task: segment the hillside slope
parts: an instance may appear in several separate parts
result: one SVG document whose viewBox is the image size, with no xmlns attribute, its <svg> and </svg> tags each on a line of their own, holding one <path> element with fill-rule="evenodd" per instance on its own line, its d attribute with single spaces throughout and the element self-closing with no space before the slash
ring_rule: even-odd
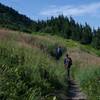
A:
<svg viewBox="0 0 100 100">
<path fill-rule="evenodd" d="M 33 21 L 29 18 L 24 15 L 20 14 L 16 11 L 15 10 L 0 3 L 0 27 L 1 27 L 5 28 L 3 27 L 7 28 L 20 31 L 28 32 L 32 32 L 34 29 L 35 22 Z"/>
<path fill-rule="evenodd" d="M 41 50 L 41 46 L 42 44 L 48 46 L 49 44 L 49 42 L 53 44 L 55 44 L 55 46 L 60 45 L 61 45 L 61 46 L 66 48 L 68 53 L 70 54 L 74 62 L 78 62 L 78 60 L 81 64 L 85 65 L 83 64 L 89 65 L 87 64 L 92 65 L 90 64 L 96 65 L 100 65 L 100 63 L 99 50 L 93 49 L 95 48 L 90 47 L 90 50 L 88 49 L 89 47 L 84 45 L 81 45 L 80 43 L 73 41 L 69 39 L 66 40 L 66 39 L 61 38 L 57 36 L 43 35 L 30 35 L 26 33 L 14 31 L 2 29 L 0 31 L 0 39 L 7 39 L 5 40 L 10 39 L 10 40 L 12 39 L 23 45 L 29 46 L 33 48 L 35 48 L 33 47 L 40 48 Z M 33 42 L 40 42 L 35 44 L 36 43 Z M 43 42 L 43 43 L 41 42 L 42 40 Z M 45 46 L 44 49 L 46 49 Z M 46 41 L 47 43 L 44 42 Z"/>
<path fill-rule="evenodd" d="M 88 96 L 89 94 L 89 98 L 93 98 L 90 96 L 95 93 L 94 92 L 95 90 L 96 95 L 94 95 L 94 100 L 99 97 L 99 90 L 100 86 L 98 82 L 100 73 L 98 69 L 100 69 L 100 58 L 96 54 L 100 52 L 100 51 L 96 50 L 91 47 L 90 51 L 85 46 L 80 44 L 77 42 L 71 40 L 67 40 L 57 36 L 43 35 L 34 35 L 35 33 L 32 35 L 26 34 L 21 32 L 6 30 L 0 30 L 0 99 L 2 100 L 6 99 L 15 100 L 23 99 L 24 100 L 50 100 L 54 97 L 47 98 L 50 94 L 57 95 L 57 99 L 60 100 L 62 99 L 58 96 L 60 92 L 62 92 L 66 95 L 67 86 L 66 79 L 66 71 L 63 66 L 63 59 L 67 51 L 71 56 L 73 61 L 72 72 L 73 77 L 79 82 L 82 89 Z M 64 50 L 63 55 L 59 61 L 56 61 L 54 57 L 51 54 L 58 45 L 62 46 L 63 50 Z M 90 86 L 95 89 L 95 88 L 97 89 L 90 92 Z M 88 78 L 89 83 L 87 86 L 86 82 Z M 92 79 L 92 84 L 90 84 Z M 88 77 L 88 73 L 90 74 Z M 94 76 L 94 78 L 92 77 L 90 76 Z M 84 77 L 85 74 L 85 79 Z"/>
<path fill-rule="evenodd" d="M 32 33 L 34 31 L 39 32 L 43 32 L 44 34 L 55 35 L 68 39 L 71 39 L 75 41 L 79 41 L 82 44 L 89 44 L 93 47 L 99 50 L 100 48 L 100 41 L 99 43 L 100 37 L 100 28 L 96 29 L 92 29 L 86 22 L 85 25 L 82 25 L 78 23 L 71 17 L 70 18 L 66 16 L 62 15 L 60 15 L 57 17 L 53 17 L 53 16 L 49 19 L 45 20 L 41 20 L 35 21 L 37 20 L 32 20 L 24 15 L 20 14 L 15 10 L 2 4 L 0 4 L 0 27 L 6 28 L 14 30 L 19 30 L 17 31 Z"/>
</svg>

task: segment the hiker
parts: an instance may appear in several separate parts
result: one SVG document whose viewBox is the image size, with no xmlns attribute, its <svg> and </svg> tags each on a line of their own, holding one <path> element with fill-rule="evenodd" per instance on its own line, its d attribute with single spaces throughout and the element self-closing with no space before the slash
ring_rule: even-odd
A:
<svg viewBox="0 0 100 100">
<path fill-rule="evenodd" d="M 56 47 L 56 59 L 59 60 L 59 59 L 62 55 L 62 49 L 60 45 L 57 49 Z"/>
<path fill-rule="evenodd" d="M 64 65 L 66 70 L 67 68 L 67 75 L 69 79 L 70 76 L 70 69 L 72 64 L 72 60 L 67 53 L 66 56 L 64 59 Z"/>
</svg>

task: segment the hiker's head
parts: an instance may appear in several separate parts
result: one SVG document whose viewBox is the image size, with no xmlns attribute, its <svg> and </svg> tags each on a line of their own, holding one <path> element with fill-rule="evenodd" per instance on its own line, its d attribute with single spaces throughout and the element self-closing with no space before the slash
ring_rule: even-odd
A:
<svg viewBox="0 0 100 100">
<path fill-rule="evenodd" d="M 58 48 L 61 48 L 61 46 L 58 46 Z"/>
<path fill-rule="evenodd" d="M 66 58 L 67 57 L 70 55 L 66 54 Z"/>
</svg>

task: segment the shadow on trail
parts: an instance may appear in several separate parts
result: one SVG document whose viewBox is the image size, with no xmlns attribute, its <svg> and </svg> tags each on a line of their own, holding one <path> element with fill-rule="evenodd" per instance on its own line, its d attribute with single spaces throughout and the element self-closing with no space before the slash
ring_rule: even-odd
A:
<svg viewBox="0 0 100 100">
<path fill-rule="evenodd" d="M 67 91 L 67 95 L 68 99 L 65 100 L 86 100 L 86 95 L 83 93 L 82 92 L 79 87 L 79 83 L 78 85 L 77 82 L 71 78 L 68 78 L 67 83 L 68 84 Z"/>
</svg>

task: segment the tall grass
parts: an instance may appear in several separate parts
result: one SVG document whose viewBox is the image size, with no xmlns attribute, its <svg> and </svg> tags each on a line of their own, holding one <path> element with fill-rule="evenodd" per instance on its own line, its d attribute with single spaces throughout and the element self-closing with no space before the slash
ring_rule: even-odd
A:
<svg viewBox="0 0 100 100">
<path fill-rule="evenodd" d="M 82 67 L 75 66 L 73 69 L 74 74 L 74 78 L 78 81 L 83 91 L 86 93 L 88 100 L 100 100 L 100 66 L 96 66 L 90 65 L 92 66 L 84 66 L 84 68 Z"/>
<path fill-rule="evenodd" d="M 84 51 L 87 52 L 91 53 L 90 51 L 94 52 L 91 47 L 89 52 L 89 46 L 85 46 L 81 45 L 78 43 L 71 40 L 66 40 L 57 36 L 43 35 L 37 35 L 39 34 L 34 35 L 30 35 L 18 33 L 10 34 L 5 37 L 5 39 L 0 40 L 0 100 L 42 100 L 40 99 L 47 100 L 52 100 L 53 98 L 52 96 L 47 98 L 45 97 L 50 94 L 55 92 L 55 90 L 64 90 L 67 88 L 66 83 L 65 76 L 66 78 L 66 72 L 63 65 L 63 61 L 64 55 L 61 57 L 60 61 L 56 61 L 51 55 L 54 54 L 55 51 L 54 51 L 57 46 L 62 46 L 64 54 L 68 48 L 68 50 L 73 50 L 73 48 L 81 48 L 82 52 Z M 99 100 L 100 98 L 99 96 L 100 92 L 100 67 L 92 66 L 83 67 L 79 67 L 81 62 L 74 62 L 73 65 L 72 69 L 73 77 L 79 82 L 82 89 L 88 96 L 89 100 Z M 96 53 L 100 51 L 95 50 L 95 54 Z"/>
<path fill-rule="evenodd" d="M 51 56 L 46 53 L 44 53 L 40 50 L 42 49 L 36 48 L 28 47 L 21 44 L 21 45 L 16 41 L 12 39 L 13 40 L 1 40 L 0 43 L 0 100 L 39 100 L 43 97 L 44 97 L 50 93 L 52 93 L 56 90 L 58 90 L 62 89 L 66 87 L 65 77 L 66 73 L 62 65 L 63 65 L 63 62 L 61 58 L 61 63 L 57 62 L 50 57 Z M 47 45 L 48 49 L 51 45 L 51 48 L 54 44 L 50 44 L 50 45 Z M 46 45 L 46 41 L 45 43 L 42 41 L 43 44 Z"/>
<path fill-rule="evenodd" d="M 86 52 L 89 53 L 95 54 L 100 57 L 100 50 L 98 50 L 94 48 L 90 45 L 80 45 L 80 48 L 81 50 Z"/>
</svg>

